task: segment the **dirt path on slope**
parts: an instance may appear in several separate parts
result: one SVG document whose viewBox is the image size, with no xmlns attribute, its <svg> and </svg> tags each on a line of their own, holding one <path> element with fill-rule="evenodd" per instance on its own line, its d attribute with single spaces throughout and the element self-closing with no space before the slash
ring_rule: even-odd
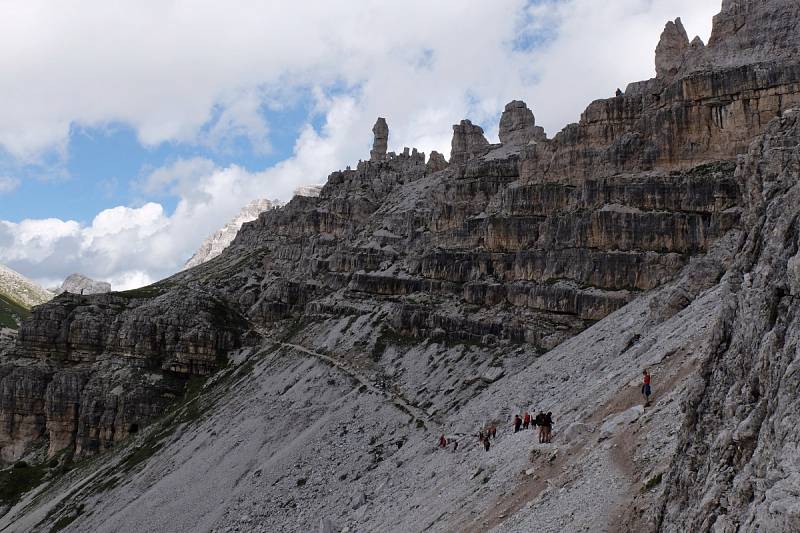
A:
<svg viewBox="0 0 800 533">
<path fill-rule="evenodd" d="M 335 367 L 348 375 L 357 381 L 360 385 L 365 387 L 372 392 L 384 397 L 391 403 L 414 418 L 422 420 L 427 424 L 434 427 L 438 427 L 438 424 L 429 417 L 427 413 L 418 407 L 412 404 L 399 395 L 384 389 L 375 386 L 368 377 L 354 370 L 341 361 L 335 358 L 309 349 L 301 345 L 282 342 L 275 343 L 283 347 L 293 349 L 321 360 Z"/>
<path fill-rule="evenodd" d="M 495 498 L 484 513 L 448 530 L 453 533 L 480 533 L 491 529 L 501 524 L 508 518 L 516 513 L 527 504 L 535 499 L 550 485 L 557 487 L 563 486 L 568 480 L 560 479 L 564 475 L 563 468 L 569 461 L 573 461 L 582 454 L 584 444 L 571 447 L 555 447 L 548 449 L 534 448 L 542 454 L 538 461 L 532 462 L 529 467 L 536 470 L 530 476 L 524 472 L 517 474 L 517 483 L 510 491 Z"/>
</svg>

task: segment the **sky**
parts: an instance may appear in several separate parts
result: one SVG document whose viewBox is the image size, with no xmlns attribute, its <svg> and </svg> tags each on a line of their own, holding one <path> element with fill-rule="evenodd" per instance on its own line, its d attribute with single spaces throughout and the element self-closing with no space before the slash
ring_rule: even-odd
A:
<svg viewBox="0 0 800 533">
<path fill-rule="evenodd" d="M 504 104 L 514 99 L 524 99 L 550 137 L 578 117 L 593 99 L 610 97 L 627 83 L 654 77 L 654 49 L 666 21 L 681 17 L 690 38 L 698 34 L 706 43 L 721 0 L 499 0 L 381 1 L 377 0 L 223 1 L 184 0 L 76 1 L 3 0 L 0 4 L 0 219 L 0 262 L 50 288 L 75 271 L 110 283 L 119 290 L 145 285 L 177 272 L 203 241 L 256 197 L 288 201 L 297 186 L 323 183 L 329 173 L 368 158 L 376 116 L 385 116 L 390 127 L 389 150 L 400 151 L 406 146 L 449 155 L 452 125 L 467 117 L 484 128 L 490 141 L 497 142 L 497 126 Z"/>
</svg>

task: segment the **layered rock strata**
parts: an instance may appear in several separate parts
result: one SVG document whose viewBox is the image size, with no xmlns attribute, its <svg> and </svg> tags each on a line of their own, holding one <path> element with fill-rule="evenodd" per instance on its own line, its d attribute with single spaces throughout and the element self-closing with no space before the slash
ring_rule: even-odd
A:
<svg viewBox="0 0 800 533">
<path fill-rule="evenodd" d="M 328 357 L 342 368 L 354 368 L 432 419 L 453 414 L 483 388 L 615 312 L 646 292 L 661 287 L 688 265 L 699 265 L 697 278 L 665 292 L 656 312 L 663 320 L 681 311 L 722 276 L 728 260 L 703 260 L 721 242 L 734 243 L 757 207 L 758 187 L 735 172 L 737 158 L 768 123 L 800 99 L 798 56 L 773 49 L 774 62 L 747 62 L 762 53 L 735 43 L 744 37 L 725 34 L 729 18 L 740 20 L 739 32 L 754 33 L 759 22 L 783 32 L 784 24 L 755 2 L 726 3 L 704 55 L 725 49 L 745 58 L 700 68 L 681 56 L 694 47 L 661 46 L 658 78 L 630 85 L 622 95 L 590 104 L 580 120 L 549 140 L 536 128 L 532 111 L 512 101 L 503 116 L 501 145 L 489 145 L 481 127 L 466 120 L 454 126 L 450 162 L 409 149 L 387 154 L 388 127 L 379 119 L 370 160 L 330 175 L 318 197 L 298 196 L 281 209 L 269 210 L 244 225 L 219 258 L 136 292 L 84 297 L 65 295 L 38 309 L 22 328 L 14 352 L 3 359 L 0 440 L 4 460 L 12 460 L 45 439 L 51 453 L 70 445 L 82 454 L 108 448 L 156 416 L 188 376 L 207 375 L 224 364 L 226 354 L 242 345 L 267 345 L 277 338 L 293 341 L 314 336 L 322 347 L 338 347 Z M 694 402 L 708 402 L 715 414 L 732 410 L 741 424 L 743 448 L 710 441 L 716 421 L 697 409 L 680 444 L 695 469 L 733 484 L 723 464 L 745 465 L 754 437 L 748 437 L 750 414 L 765 396 L 777 403 L 777 378 L 763 391 L 745 397 L 747 405 L 725 404 L 715 383 Z M 758 388 L 767 374 L 736 367 L 739 355 L 724 363 L 709 361 L 708 372 L 731 372 L 738 378 L 720 378 L 721 384 Z M 663 501 L 662 524 L 703 524 L 675 493 Z M 686 493 L 702 498 L 716 515 L 728 514 L 730 497 L 700 490 L 697 476 L 681 480 Z M 716 445 L 725 460 L 705 462 L 702 451 Z M 777 157 L 765 172 L 784 165 L 789 173 L 796 171 L 791 157 L 782 160 Z M 772 454 L 789 464 L 790 452 Z M 677 24 L 665 39 L 676 42 Z M 765 446 L 775 449 L 775 439 L 765 436 Z M 781 309 L 766 315 L 784 321 Z M 434 382 L 418 377 L 441 373 Z M 348 334 L 357 337 L 343 350 Z M 792 243 L 788 229 L 782 242 Z M 634 336 L 619 343 L 636 344 Z"/>
</svg>

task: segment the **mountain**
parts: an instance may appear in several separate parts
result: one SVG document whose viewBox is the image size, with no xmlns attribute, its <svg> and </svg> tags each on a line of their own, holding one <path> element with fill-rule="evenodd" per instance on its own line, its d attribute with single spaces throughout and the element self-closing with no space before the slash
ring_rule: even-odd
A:
<svg viewBox="0 0 800 533">
<path fill-rule="evenodd" d="M 93 294 L 106 293 L 111 291 L 111 284 L 103 281 L 96 281 L 88 277 L 78 273 L 73 273 L 67 277 L 55 293 L 70 292 L 76 294 Z"/>
<path fill-rule="evenodd" d="M 466 119 L 453 126 L 451 159 L 410 149 L 388 153 L 389 123 L 377 119 L 369 160 L 330 175 L 318 197 L 300 196 L 247 222 L 218 258 L 139 290 L 97 295 L 65 294 L 35 309 L 0 366 L 0 458 L 8 464 L 23 458 L 32 466 L 8 470 L 37 491 L 5 490 L 0 530 L 143 531 L 799 531 L 800 391 L 800 234 L 797 213 L 800 189 L 800 4 L 791 0 L 725 0 L 708 44 L 688 37 L 679 19 L 666 25 L 656 52 L 657 78 L 629 84 L 623 94 L 590 103 L 578 122 L 549 137 L 536 125 L 533 111 L 519 100 L 508 103 L 500 120 L 499 144 L 489 144 L 481 127 Z M 539 443 L 534 430 L 513 431 L 512 417 L 525 411 L 554 413 L 553 443 Z M 644 408 L 640 387 L 644 368 L 652 374 L 653 402 Z M 476 435 L 495 424 L 498 434 L 486 452 Z"/>
<path fill-rule="evenodd" d="M 44 303 L 53 298 L 53 294 L 15 271 L 3 265 L 0 265 L 0 327 L 17 329 L 21 319 L 28 316 L 31 307 Z"/>
<path fill-rule="evenodd" d="M 182 270 L 186 270 L 210 260 L 220 255 L 224 249 L 228 246 L 235 237 L 242 225 L 257 218 L 264 211 L 278 207 L 281 204 L 275 200 L 262 199 L 258 199 L 251 202 L 240 211 L 238 215 L 219 230 L 205 240 L 191 258 L 187 261 Z"/>
</svg>

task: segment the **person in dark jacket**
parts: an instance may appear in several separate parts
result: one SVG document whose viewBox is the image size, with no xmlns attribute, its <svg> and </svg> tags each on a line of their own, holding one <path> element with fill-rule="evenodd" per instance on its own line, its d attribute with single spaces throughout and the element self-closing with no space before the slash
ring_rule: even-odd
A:
<svg viewBox="0 0 800 533">
<path fill-rule="evenodd" d="M 553 421 L 552 418 L 552 413 L 548 412 L 543 418 L 544 436 L 544 442 L 549 443 L 551 442 L 551 433 Z"/>
<path fill-rule="evenodd" d="M 544 425 L 545 417 L 546 416 L 544 412 L 540 411 L 535 418 L 534 425 L 538 426 L 539 432 L 539 443 L 543 443 L 545 436 L 545 429 Z"/>
<path fill-rule="evenodd" d="M 522 424 L 522 420 L 519 415 L 515 415 L 514 422 L 514 431 L 515 433 L 519 432 L 520 428 Z"/>
</svg>

